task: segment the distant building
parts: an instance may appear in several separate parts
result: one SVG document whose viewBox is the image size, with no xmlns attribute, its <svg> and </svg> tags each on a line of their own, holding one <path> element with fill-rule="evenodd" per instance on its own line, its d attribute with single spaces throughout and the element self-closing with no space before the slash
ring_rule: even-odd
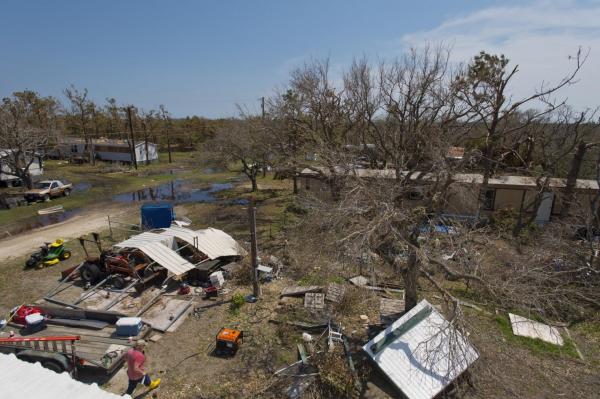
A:
<svg viewBox="0 0 600 399">
<path fill-rule="evenodd" d="M 94 139 L 92 140 L 94 158 L 101 161 L 131 163 L 133 162 L 130 142 L 126 140 L 100 139 Z M 57 145 L 49 154 L 52 157 L 68 159 L 87 159 L 89 156 L 89 152 L 83 139 L 66 139 Z M 143 163 L 147 161 L 154 161 L 158 160 L 158 154 L 157 145 L 153 143 L 141 141 L 136 143 L 135 148 L 135 155 L 137 163 Z"/>
<path fill-rule="evenodd" d="M 6 158 L 12 154 L 12 150 L 7 149 L 3 150 L 0 150 L 0 182 L 8 186 L 12 186 L 20 183 L 19 178 L 10 173 L 13 171 L 12 162 L 7 162 Z M 32 156 L 35 158 L 29 167 L 29 172 L 31 176 L 38 176 L 43 174 L 43 163 L 42 156 L 37 153 Z M 25 161 L 27 162 L 31 161 L 31 156 Z"/>
<path fill-rule="evenodd" d="M 539 189 L 535 177 L 527 176 L 495 176 L 489 179 L 487 190 L 481 194 L 483 198 L 483 204 L 482 215 L 489 215 L 497 211 L 511 209 L 517 211 L 524 205 L 524 214 L 530 214 L 527 205 L 532 203 Z M 453 182 L 448 191 L 445 204 L 444 213 L 450 215 L 470 217 L 476 215 L 479 207 L 479 201 L 480 189 L 483 182 L 483 175 L 475 173 L 457 173 L 452 176 Z M 550 178 L 547 185 L 547 192 L 544 192 L 535 217 L 536 222 L 543 224 L 560 214 L 562 205 L 562 198 L 566 183 L 566 179 L 560 178 Z M 305 169 L 300 173 L 301 179 L 300 188 L 324 199 L 330 198 L 331 192 L 326 178 L 329 174 L 326 168 L 315 167 L 310 169 Z M 599 190 L 598 182 L 594 180 L 578 179 L 574 190 L 575 194 L 574 202 L 571 208 L 571 213 L 576 213 L 589 208 L 590 200 Z M 427 173 L 415 172 L 409 177 L 415 182 L 414 189 L 409 199 L 417 205 L 427 196 L 427 187 L 435 180 L 435 176 Z M 356 169 L 347 171 L 340 169 L 339 174 L 346 174 L 365 179 L 395 179 L 395 171 L 391 169 Z"/>
</svg>

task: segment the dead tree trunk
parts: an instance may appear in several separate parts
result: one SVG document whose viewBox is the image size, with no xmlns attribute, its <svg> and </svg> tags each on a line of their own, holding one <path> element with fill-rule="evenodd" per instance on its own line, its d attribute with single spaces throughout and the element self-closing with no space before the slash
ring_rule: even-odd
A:
<svg viewBox="0 0 600 399">
<path fill-rule="evenodd" d="M 591 145 L 581 141 L 578 146 L 570 166 L 569 172 L 567 176 L 566 184 L 564 192 L 560 215 L 561 219 L 568 216 L 573 200 L 574 202 L 575 191 L 577 180 L 586 152 Z"/>
</svg>

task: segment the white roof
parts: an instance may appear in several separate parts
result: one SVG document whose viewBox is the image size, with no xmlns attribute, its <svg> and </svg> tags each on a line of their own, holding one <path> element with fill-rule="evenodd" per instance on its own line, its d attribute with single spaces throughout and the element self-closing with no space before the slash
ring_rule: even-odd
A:
<svg viewBox="0 0 600 399">
<path fill-rule="evenodd" d="M 406 397 L 410 399 L 428 399 L 433 398 L 472 364 L 480 356 L 475 348 L 465 339 L 463 335 L 450 325 L 434 307 L 424 299 L 416 306 L 366 344 L 363 349 Z"/>
<path fill-rule="evenodd" d="M 159 233 L 162 236 L 176 237 L 192 245 L 200 251 L 207 255 L 212 260 L 220 257 L 231 256 L 237 256 L 244 255 L 245 252 L 231 236 L 221 230 L 210 228 L 194 231 L 185 227 L 172 226 Z"/>
<path fill-rule="evenodd" d="M 135 248 L 139 249 L 155 262 L 166 269 L 173 274 L 178 276 L 194 268 L 194 265 L 186 260 L 173 250 L 174 243 L 172 237 L 164 236 L 158 234 L 146 232 L 135 236 L 129 239 L 115 245 L 115 247 L 126 248 Z"/>
<path fill-rule="evenodd" d="M 5 399 L 35 398 L 54 399 L 72 398 L 103 399 L 132 398 L 128 395 L 122 396 L 104 391 L 96 384 L 89 385 L 72 379 L 67 373 L 58 373 L 44 368 L 38 363 L 33 364 L 17 359 L 14 354 L 0 354 L 0 385 L 1 397 Z"/>
</svg>

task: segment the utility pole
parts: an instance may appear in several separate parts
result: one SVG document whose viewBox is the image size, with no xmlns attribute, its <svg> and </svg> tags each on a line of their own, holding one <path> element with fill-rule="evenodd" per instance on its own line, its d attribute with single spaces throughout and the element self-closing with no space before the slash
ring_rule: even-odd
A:
<svg viewBox="0 0 600 399">
<path fill-rule="evenodd" d="M 144 118 L 143 120 L 143 117 L 141 121 L 144 134 L 145 146 L 145 158 L 146 156 L 145 164 L 148 165 L 150 164 L 149 155 L 148 135 L 146 124 Z"/>
<path fill-rule="evenodd" d="M 250 224 L 251 242 L 251 265 L 253 276 L 253 294 L 257 299 L 260 294 L 260 290 L 258 278 L 258 273 L 257 269 L 258 265 L 257 235 L 256 232 L 256 209 L 254 205 L 254 200 L 250 199 L 248 210 L 249 220 Z"/>
<path fill-rule="evenodd" d="M 132 162 L 136 170 L 138 169 L 137 164 L 136 151 L 134 133 L 132 121 L 131 108 L 131 106 L 127 107 L 127 113 L 128 117 L 130 134 L 131 146 L 131 150 Z"/>
<path fill-rule="evenodd" d="M 262 117 L 264 120 L 265 116 L 265 98 L 263 95 L 261 98 L 261 103 Z"/>
<path fill-rule="evenodd" d="M 169 128 L 170 120 L 167 119 L 165 129 L 166 136 L 167 140 L 168 152 L 169 163 L 172 163 L 171 144 L 169 132 Z"/>
</svg>

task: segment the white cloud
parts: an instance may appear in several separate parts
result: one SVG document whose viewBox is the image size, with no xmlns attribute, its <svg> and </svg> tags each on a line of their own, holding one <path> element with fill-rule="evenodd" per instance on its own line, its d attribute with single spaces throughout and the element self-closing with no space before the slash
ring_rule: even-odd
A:
<svg viewBox="0 0 600 399">
<path fill-rule="evenodd" d="M 456 62 L 467 62 L 482 49 L 490 53 L 505 54 L 513 65 L 518 63 L 520 71 L 509 90 L 517 97 L 522 97 L 533 93 L 542 82 L 555 83 L 571 71 L 574 65 L 569 56 L 575 55 L 580 45 L 585 53 L 590 48 L 589 57 L 578 77 L 580 82 L 561 91 L 559 98 L 567 97 L 570 104 L 579 109 L 600 106 L 600 9 L 600 1 L 592 1 L 544 0 L 529 2 L 516 6 L 491 7 L 465 15 L 448 19 L 439 26 L 433 29 L 404 35 L 395 45 L 404 48 L 412 46 L 418 47 L 428 43 L 443 42 L 453 47 L 452 60 Z"/>
</svg>

